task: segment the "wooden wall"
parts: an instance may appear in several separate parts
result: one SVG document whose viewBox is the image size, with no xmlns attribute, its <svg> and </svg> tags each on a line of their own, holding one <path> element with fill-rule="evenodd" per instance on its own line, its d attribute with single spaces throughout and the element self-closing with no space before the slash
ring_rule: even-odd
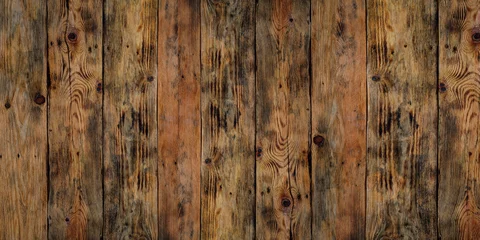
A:
<svg viewBox="0 0 480 240">
<path fill-rule="evenodd" d="M 480 2 L 470 0 L 158 0 L 0 0 L 0 239 L 480 239 L 480 133 Z"/>
</svg>

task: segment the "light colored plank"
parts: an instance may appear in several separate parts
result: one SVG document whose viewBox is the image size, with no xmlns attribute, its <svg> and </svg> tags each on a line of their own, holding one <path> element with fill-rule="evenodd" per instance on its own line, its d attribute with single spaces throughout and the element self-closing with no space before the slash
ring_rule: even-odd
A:
<svg viewBox="0 0 480 240">
<path fill-rule="evenodd" d="M 48 0 L 48 58 L 49 80 L 49 109 L 48 113 L 49 125 L 49 201 L 48 205 L 49 231 L 49 239 L 99 239 L 102 235 L 103 202 L 102 177 L 102 37 L 102 2 L 98 0 L 81 1 L 77 0 L 64 1 Z"/>
<path fill-rule="evenodd" d="M 362 0 L 348 1 L 343 0 L 335 1 L 328 1 L 312 0 L 312 103 L 312 193 L 313 237 L 320 239 L 365 239 L 365 199 L 366 139 L 366 48 L 366 27 L 365 4 Z"/>
<path fill-rule="evenodd" d="M 158 239 L 158 187 L 157 170 L 158 158 L 157 149 L 158 145 L 157 136 L 157 54 L 158 0 L 136 0 L 132 1 L 106 0 L 104 4 L 104 96 L 104 163 L 105 167 L 104 186 L 104 209 L 105 213 L 104 226 L 104 238 L 109 239 Z"/>
<path fill-rule="evenodd" d="M 311 204 L 309 154 L 309 142 L 311 126 L 310 105 L 310 1 L 276 0 L 258 1 L 256 28 L 257 71 L 256 80 L 256 133 L 257 155 L 256 232 L 257 239 L 311 239 Z"/>
<path fill-rule="evenodd" d="M 2 131 L 0 139 L 0 239 L 46 239 L 47 235 L 47 108 L 46 98 L 47 94 L 46 41 L 46 1 L 36 0 L 19 1 L 15 0 L 1 0 L 0 5 L 0 123 Z"/>
<path fill-rule="evenodd" d="M 366 239 L 437 239 L 436 181 L 437 143 L 437 33 L 437 5 L 436 0 L 408 1 L 367 0 L 367 60 L 368 114 L 367 132 L 368 136 L 367 145 L 367 196 Z"/>
<path fill-rule="evenodd" d="M 439 8 L 439 47 L 440 51 L 439 60 L 439 154 L 439 183 L 438 194 L 439 234 L 442 239 L 480 239 L 480 215 L 480 195 L 477 193 L 480 189 L 477 182 L 480 177 L 479 169 L 480 145 L 478 141 L 480 130 L 479 116 L 480 112 L 480 72 L 478 68 L 479 61 L 480 35 L 480 3 L 476 1 L 454 0 L 450 1 L 440 1 Z"/>
<path fill-rule="evenodd" d="M 159 133 L 158 137 L 159 149 L 159 207 L 159 233 L 160 239 L 199 239 L 200 235 L 200 168 L 201 140 L 200 100 L 200 0 L 168 0 L 160 2 L 159 11 L 159 48 L 158 107 Z"/>
<path fill-rule="evenodd" d="M 255 177 L 255 160 L 254 153 L 255 149 L 254 96 L 255 69 L 254 46 L 255 33 L 254 22 L 254 0 L 233 0 L 229 1 L 201 0 L 201 60 L 202 94 L 201 98 L 202 124 L 201 211 L 201 239 L 254 239 Z"/>
</svg>

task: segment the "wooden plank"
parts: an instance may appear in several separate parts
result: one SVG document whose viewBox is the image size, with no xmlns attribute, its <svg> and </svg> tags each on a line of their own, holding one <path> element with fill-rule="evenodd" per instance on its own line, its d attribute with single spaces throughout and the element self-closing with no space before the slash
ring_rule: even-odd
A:
<svg viewBox="0 0 480 240">
<path fill-rule="evenodd" d="M 46 63 L 46 1 L 32 0 L 19 1 L 15 0 L 2 0 L 0 4 L 0 107 L 0 124 L 2 131 L 0 142 L 0 239 L 45 239 L 47 235 L 47 177 L 46 173 L 47 165 L 47 106 L 46 102 L 47 90 L 46 78 L 47 74 Z"/>
<path fill-rule="evenodd" d="M 258 239 L 311 239 L 311 204 L 309 154 L 309 143 L 311 123 L 310 108 L 310 1 L 274 0 L 265 0 L 258 3 L 256 27 L 257 72 L 256 91 L 256 116 L 257 172 L 256 219 L 257 227 L 256 235 Z"/>
<path fill-rule="evenodd" d="M 255 183 L 255 154 L 254 99 L 255 66 L 254 43 L 255 36 L 254 27 L 254 0 L 237 0 L 225 1 L 201 0 L 201 73 L 202 81 L 201 85 L 202 141 L 201 191 L 201 239 L 254 239 Z"/>
<path fill-rule="evenodd" d="M 437 136 L 437 97 L 436 93 L 437 77 L 437 5 L 435 0 L 410 1 L 406 0 L 395 1 L 375 0 L 367 0 L 367 87 L 368 91 L 367 154 L 367 194 L 366 239 L 437 239 L 436 188 Z"/>
<path fill-rule="evenodd" d="M 102 2 L 98 0 L 81 1 L 77 0 L 62 1 L 48 0 L 48 58 L 49 80 L 49 108 L 48 112 L 49 126 L 49 200 L 48 204 L 49 234 L 49 239 L 99 239 L 102 235 L 103 201 L 102 176 L 102 35 L 102 7 Z"/>
<path fill-rule="evenodd" d="M 480 225 L 479 209 L 480 197 L 477 193 L 480 189 L 477 182 L 480 178 L 478 170 L 480 154 L 480 145 L 478 141 L 480 130 L 479 116 L 480 112 L 480 72 L 478 68 L 480 40 L 480 5 L 477 1 L 454 0 L 454 1 L 440 1 L 439 8 L 439 75 L 439 182 L 438 195 L 439 233 L 442 239 L 480 239 L 479 229 Z"/>
<path fill-rule="evenodd" d="M 159 11 L 159 49 L 158 56 L 159 60 L 158 85 L 158 110 L 159 132 L 158 136 L 159 162 L 159 192 L 158 199 L 160 239 L 199 239 L 200 235 L 200 169 L 201 140 L 200 129 L 201 125 L 200 114 L 200 0 L 167 0 L 160 2 Z"/>
<path fill-rule="evenodd" d="M 132 1 L 106 0 L 104 4 L 104 110 L 104 165 L 105 169 L 104 184 L 104 209 L 105 213 L 104 226 L 104 238 L 109 239 L 158 239 L 158 219 L 157 146 L 157 85 L 157 42 L 158 0 L 138 0 Z"/>
<path fill-rule="evenodd" d="M 344 0 L 334 1 L 325 1 L 313 0 L 312 5 L 312 87 L 311 95 L 312 101 L 312 199 L 313 237 L 320 239 L 365 239 L 365 206 L 366 130 L 366 37 L 365 2 L 360 0 L 348 1 Z"/>
</svg>

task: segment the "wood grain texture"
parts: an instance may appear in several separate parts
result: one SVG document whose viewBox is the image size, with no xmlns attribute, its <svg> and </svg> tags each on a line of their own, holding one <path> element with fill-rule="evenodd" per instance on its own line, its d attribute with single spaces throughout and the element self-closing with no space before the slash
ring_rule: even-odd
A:
<svg viewBox="0 0 480 240">
<path fill-rule="evenodd" d="M 255 195 L 255 146 L 254 97 L 255 67 L 254 42 L 255 38 L 254 11 L 254 0 L 201 0 L 201 7 L 201 73 L 202 81 L 201 85 L 202 139 L 201 191 L 201 239 L 254 239 Z"/>
<path fill-rule="evenodd" d="M 311 92 L 312 104 L 312 143 L 311 147 L 312 155 L 312 222 L 313 237 L 320 239 L 365 239 L 365 180 L 366 158 L 366 65 L 366 29 L 365 2 L 360 0 L 350 1 L 326 1 L 312 0 L 312 88 Z"/>
<path fill-rule="evenodd" d="M 311 239 L 311 203 L 309 158 L 310 118 L 310 78 L 309 74 L 310 38 L 310 1 L 274 0 L 258 1 L 256 28 L 257 71 L 256 92 L 256 116 L 257 172 L 256 235 L 257 239 Z"/>
<path fill-rule="evenodd" d="M 158 136 L 159 150 L 159 191 L 158 200 L 160 239 L 199 239 L 200 235 L 200 168 L 201 140 L 200 96 L 200 0 L 169 0 L 160 2 L 159 11 L 159 65 L 158 110 L 159 132 Z"/>
<path fill-rule="evenodd" d="M 154 0 L 140 0 L 128 1 L 106 0 L 104 4 L 104 93 L 104 165 L 105 169 L 104 184 L 104 209 L 105 213 L 104 222 L 104 238 L 109 239 L 158 239 L 158 192 L 157 171 L 158 157 L 157 150 L 158 146 L 157 137 L 157 58 L 158 52 L 157 45 L 158 1 Z"/>
<path fill-rule="evenodd" d="M 2 0 L 0 5 L 0 125 L 2 129 L 0 139 L 0 239 L 47 239 L 47 233 L 47 142 L 47 106 L 45 97 L 47 93 L 46 74 L 46 2 L 39 0 Z"/>
<path fill-rule="evenodd" d="M 480 177 L 479 169 L 480 147 L 479 141 L 480 125 L 479 119 L 480 109 L 480 73 L 478 66 L 480 59 L 479 51 L 480 47 L 478 43 L 480 31 L 480 2 L 474 1 L 453 0 L 455 1 L 440 1 L 439 8 L 439 54 L 439 140 L 439 196 L 438 200 L 439 216 L 439 233 L 442 239 L 480 239 L 480 210 L 478 206 L 480 203 L 479 186 L 477 182 Z"/>
<path fill-rule="evenodd" d="M 86 1 L 74 0 L 59 1 L 48 0 L 48 58 L 49 80 L 49 109 L 48 113 L 49 125 L 49 200 L 48 204 L 49 234 L 49 239 L 99 239 L 102 235 L 103 208 L 102 169 L 102 28 L 102 7 L 102 2 L 98 0 L 90 0 Z"/>
<path fill-rule="evenodd" d="M 366 239 L 436 239 L 437 233 L 436 189 L 437 135 L 437 65 L 436 61 L 437 51 L 437 4 L 435 0 L 410 1 L 406 0 L 395 1 L 375 0 L 367 0 L 367 85 L 368 89 L 367 158 L 367 196 Z"/>
</svg>

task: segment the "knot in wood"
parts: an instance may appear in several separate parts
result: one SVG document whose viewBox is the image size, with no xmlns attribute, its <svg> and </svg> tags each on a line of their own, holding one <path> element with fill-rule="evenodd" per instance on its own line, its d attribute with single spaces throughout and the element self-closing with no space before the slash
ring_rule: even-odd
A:
<svg viewBox="0 0 480 240">
<path fill-rule="evenodd" d="M 41 105 L 45 103 L 45 97 L 39 93 L 37 93 L 35 97 L 34 102 L 39 105 Z"/>
<path fill-rule="evenodd" d="M 283 207 L 288 208 L 291 204 L 291 203 L 290 199 L 286 198 L 285 198 L 283 199 L 282 199 L 281 203 Z"/>
</svg>

